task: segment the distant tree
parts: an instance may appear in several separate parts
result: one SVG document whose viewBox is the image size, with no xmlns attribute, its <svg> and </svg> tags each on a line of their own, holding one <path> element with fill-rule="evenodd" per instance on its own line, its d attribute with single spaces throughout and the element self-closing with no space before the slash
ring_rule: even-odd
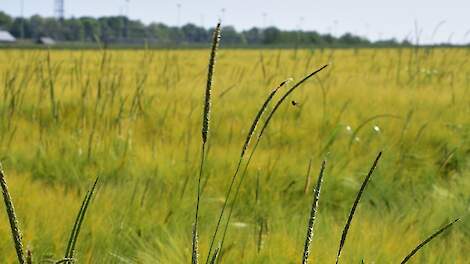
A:
<svg viewBox="0 0 470 264">
<path fill-rule="evenodd" d="M 406 39 L 404 39 L 401 43 L 401 45 L 406 46 L 412 46 L 412 44 L 410 40 Z"/>
<path fill-rule="evenodd" d="M 169 27 L 164 24 L 160 23 L 151 23 L 147 28 L 147 33 L 150 39 L 152 39 L 160 43 L 168 43 L 171 41 L 170 36 Z"/>
<path fill-rule="evenodd" d="M 2 11 L 0 11 L 0 29 L 9 30 L 12 24 L 13 20 L 10 16 Z"/>
<path fill-rule="evenodd" d="M 61 40 L 63 40 L 63 34 L 61 34 L 62 29 L 61 22 L 58 20 L 54 18 L 46 18 L 44 19 L 43 30 L 43 34 L 46 36 Z M 33 25 L 32 25 L 33 27 L 35 26 Z"/>
<path fill-rule="evenodd" d="M 213 28 L 206 29 L 191 23 L 186 24 L 181 27 L 168 26 L 162 23 L 153 23 L 146 25 L 138 20 L 132 20 L 125 16 L 112 16 L 95 18 L 91 17 L 69 18 L 58 20 L 56 18 L 34 15 L 27 19 L 19 18 L 13 18 L 0 10 L 0 29 L 8 30 L 16 37 L 35 38 L 47 36 L 60 40 L 71 41 L 94 41 L 99 40 L 105 43 L 118 42 L 141 43 L 145 40 L 151 43 L 172 44 L 187 43 L 209 43 Z M 371 45 L 380 46 L 409 46 L 413 44 L 407 41 L 399 42 L 394 39 L 371 42 L 365 38 L 348 33 L 338 37 L 328 34 L 320 34 L 315 31 L 283 30 L 273 27 L 262 29 L 254 27 L 250 29 L 239 32 L 232 26 L 224 26 L 222 30 L 223 34 L 222 43 L 237 45 L 281 45 L 291 47 L 310 45 L 319 46 L 333 46 L 337 45 L 352 46 L 367 46 Z"/>
<path fill-rule="evenodd" d="M 298 31 L 279 31 L 279 37 L 275 40 L 273 41 L 277 44 L 293 44 L 298 45 L 302 40 L 302 33 Z"/>
<path fill-rule="evenodd" d="M 185 25 L 181 28 L 181 30 L 183 35 L 186 42 L 194 42 L 198 43 L 207 42 L 209 39 L 209 34 L 204 28 L 196 26 L 196 25 L 190 23 Z"/>
<path fill-rule="evenodd" d="M 31 38 L 36 39 L 42 36 L 45 36 L 45 19 L 42 17 L 38 15 L 32 15 L 34 16 L 30 17 L 29 22 L 31 25 Z"/>
<path fill-rule="evenodd" d="M 84 36 L 84 40 L 89 41 L 94 41 L 101 36 L 101 31 L 99 22 L 95 19 L 90 17 L 81 17 L 79 19 L 83 27 Z"/>
<path fill-rule="evenodd" d="M 100 17 L 98 20 L 100 32 L 100 40 L 106 44 L 109 42 L 112 37 L 112 31 L 108 24 L 108 19 L 105 17 Z"/>
<path fill-rule="evenodd" d="M 126 30 L 127 18 L 126 18 L 122 16 L 110 16 L 112 17 L 108 17 L 104 20 L 106 20 L 107 28 L 109 28 L 109 37 L 113 38 L 114 39 L 120 39 L 124 38 L 127 34 L 126 35 Z"/>
<path fill-rule="evenodd" d="M 345 33 L 339 38 L 339 42 L 344 45 L 354 45 L 365 44 L 369 44 L 369 41 L 366 40 L 358 36 L 354 36 L 350 33 Z"/>
<path fill-rule="evenodd" d="M 262 34 L 261 30 L 255 27 L 254 27 L 250 29 L 242 32 L 243 37 L 249 45 L 250 44 L 258 44 L 262 42 Z"/>
<path fill-rule="evenodd" d="M 72 18 L 68 19 L 63 22 L 63 32 L 64 38 L 65 40 L 74 41 L 84 41 L 85 39 L 85 32 L 84 27 L 80 19 Z"/>
<path fill-rule="evenodd" d="M 304 34 L 304 40 L 306 43 L 320 45 L 324 42 L 320 34 L 314 31 L 309 31 Z"/>
<path fill-rule="evenodd" d="M 129 33 L 128 38 L 135 39 L 144 39 L 148 37 L 146 28 L 144 24 L 140 21 L 136 20 L 129 20 L 128 23 L 128 27 Z"/>
<path fill-rule="evenodd" d="M 223 36 L 222 40 L 221 38 L 221 43 L 234 44 L 240 44 L 245 42 L 243 36 L 237 32 L 233 26 L 226 26 L 222 28 Z"/>
<path fill-rule="evenodd" d="M 181 29 L 177 27 L 169 27 L 168 29 L 169 39 L 172 43 L 176 43 L 176 44 L 180 43 L 184 40 L 184 36 L 183 33 Z"/>
<path fill-rule="evenodd" d="M 9 31 L 14 36 L 18 38 L 22 37 L 27 38 L 31 38 L 32 28 L 29 20 L 21 18 L 15 18 L 13 21 Z"/>
<path fill-rule="evenodd" d="M 333 35 L 329 34 L 325 34 L 321 36 L 323 37 L 322 38 L 324 42 L 325 43 L 330 45 L 335 44 L 336 40 L 336 39 Z"/>
<path fill-rule="evenodd" d="M 393 39 L 388 39 L 376 41 L 373 43 L 374 45 L 383 46 L 394 46 L 399 45 L 399 43 L 396 39 L 392 38 Z"/>
<path fill-rule="evenodd" d="M 275 44 L 280 41 L 281 37 L 281 32 L 278 28 L 274 27 L 267 27 L 263 32 L 263 43 L 266 44 Z"/>
</svg>

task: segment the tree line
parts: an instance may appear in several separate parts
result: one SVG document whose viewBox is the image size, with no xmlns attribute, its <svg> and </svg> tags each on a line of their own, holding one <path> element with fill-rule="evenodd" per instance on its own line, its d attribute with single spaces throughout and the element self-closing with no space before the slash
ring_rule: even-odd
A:
<svg viewBox="0 0 470 264">
<path fill-rule="evenodd" d="M 41 37 L 50 37 L 58 41 L 120 43 L 146 43 L 166 45 L 185 44 L 201 44 L 209 42 L 212 30 L 189 23 L 179 27 L 158 23 L 145 24 L 138 20 L 133 20 L 123 16 L 110 16 L 97 18 L 85 16 L 84 17 L 59 19 L 34 15 L 28 18 L 14 17 L 0 11 L 0 29 L 8 31 L 17 38 L 26 39 L 37 39 Z M 224 37 L 222 43 L 236 45 L 256 45 L 291 46 L 295 45 L 302 46 L 308 45 L 325 46 L 365 46 L 380 45 L 385 46 L 410 45 L 407 41 L 399 42 L 394 39 L 384 40 L 373 42 L 365 38 L 348 33 L 338 37 L 328 34 L 322 34 L 315 31 L 281 30 L 275 27 L 260 28 L 256 27 L 238 32 L 233 26 L 225 26 L 222 30 Z"/>
</svg>

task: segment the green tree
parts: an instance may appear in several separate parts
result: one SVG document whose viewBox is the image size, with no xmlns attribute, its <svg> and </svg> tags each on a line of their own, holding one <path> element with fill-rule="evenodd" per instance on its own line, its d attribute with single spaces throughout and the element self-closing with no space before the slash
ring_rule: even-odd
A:
<svg viewBox="0 0 470 264">
<path fill-rule="evenodd" d="M 95 19 L 91 17 L 82 17 L 78 19 L 80 20 L 83 27 L 84 36 L 84 40 L 89 41 L 94 41 L 100 38 L 101 34 L 100 26 L 99 22 Z"/>
<path fill-rule="evenodd" d="M 207 42 L 209 39 L 209 34 L 204 28 L 196 26 L 196 25 L 190 23 L 185 25 L 181 28 L 181 29 L 184 39 L 187 42 L 197 42 L 195 43 Z M 226 37 L 224 31 L 224 38 Z"/>
<path fill-rule="evenodd" d="M 81 20 L 74 18 L 70 18 L 72 19 L 68 19 L 63 22 L 63 32 L 65 40 L 74 41 L 84 41 L 85 37 L 85 33 L 83 24 L 82 24 Z"/>
<path fill-rule="evenodd" d="M 223 34 L 222 43 L 236 44 L 240 44 L 244 42 L 244 39 L 242 35 L 237 32 L 233 26 L 224 26 L 222 30 Z"/>
<path fill-rule="evenodd" d="M 242 32 L 243 37 L 249 45 L 250 44 L 258 44 L 262 42 L 262 34 L 261 30 L 255 27 L 254 27 L 250 29 Z"/>
<path fill-rule="evenodd" d="M 0 29 L 9 30 L 12 24 L 13 20 L 9 15 L 1 11 L 0 12 Z"/>
<path fill-rule="evenodd" d="M 280 42 L 281 31 L 277 28 L 275 27 L 267 27 L 263 32 L 263 43 L 266 44 L 275 44 Z"/>
<path fill-rule="evenodd" d="M 10 33 L 17 38 L 22 38 L 20 37 L 27 38 L 31 38 L 32 29 L 29 20 L 21 18 L 15 18 L 12 23 L 12 24 L 10 28 Z"/>
<path fill-rule="evenodd" d="M 147 33 L 150 39 L 152 39 L 160 43 L 169 43 L 171 42 L 169 30 L 169 27 L 164 24 L 160 23 L 151 23 L 147 28 Z"/>
</svg>

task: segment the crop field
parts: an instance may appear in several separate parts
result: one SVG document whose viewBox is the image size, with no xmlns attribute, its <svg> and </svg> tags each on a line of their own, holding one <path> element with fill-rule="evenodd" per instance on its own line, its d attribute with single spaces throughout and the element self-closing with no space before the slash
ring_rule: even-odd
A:
<svg viewBox="0 0 470 264">
<path fill-rule="evenodd" d="M 218 263 L 301 263 L 314 190 L 322 161 L 326 161 L 309 259 L 311 263 L 331 263 L 335 261 L 344 226 L 357 193 L 378 153 L 382 155 L 357 208 L 341 253 L 341 263 L 398 263 L 425 238 L 457 218 L 461 219 L 421 249 L 408 263 L 469 263 L 470 252 L 470 48 L 421 48 L 384 49 L 219 49 L 213 77 L 210 127 L 201 182 L 198 230 L 200 263 L 205 263 L 212 236 L 246 136 L 259 109 L 270 92 L 286 79 L 293 79 L 281 87 L 261 117 L 261 125 L 277 101 L 297 82 L 323 65 L 329 65 L 292 92 L 270 121 L 244 175 L 242 166 L 233 186 L 235 190 L 242 179 L 236 204 L 232 208 L 230 199 L 212 253 L 219 244 L 228 212 L 231 217 Z M 74 257 L 78 263 L 191 263 L 192 235 L 201 159 L 201 132 L 210 49 L 177 50 L 25 50 L 6 49 L 0 52 L 0 158 L 23 236 L 24 249 L 32 253 L 33 263 L 51 263 L 64 258 L 69 237 L 84 196 L 98 175 L 99 180 L 80 230 Z M 4 203 L 0 207 L 0 263 L 14 263 L 17 258 Z M 246 164 L 259 132 L 258 128 L 241 164 Z"/>
</svg>

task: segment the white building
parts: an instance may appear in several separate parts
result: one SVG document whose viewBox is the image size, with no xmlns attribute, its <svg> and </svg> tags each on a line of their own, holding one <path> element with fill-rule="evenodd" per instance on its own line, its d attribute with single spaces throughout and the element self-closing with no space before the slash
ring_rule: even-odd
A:
<svg viewBox="0 0 470 264">
<path fill-rule="evenodd" d="M 7 43 L 11 43 L 16 41 L 16 38 L 10 34 L 10 33 L 6 31 L 0 30 L 0 43 L 2 42 Z"/>
<path fill-rule="evenodd" d="M 46 45 L 55 45 L 56 43 L 57 42 L 53 39 L 49 37 L 40 37 L 36 42 L 36 43 Z"/>
</svg>

